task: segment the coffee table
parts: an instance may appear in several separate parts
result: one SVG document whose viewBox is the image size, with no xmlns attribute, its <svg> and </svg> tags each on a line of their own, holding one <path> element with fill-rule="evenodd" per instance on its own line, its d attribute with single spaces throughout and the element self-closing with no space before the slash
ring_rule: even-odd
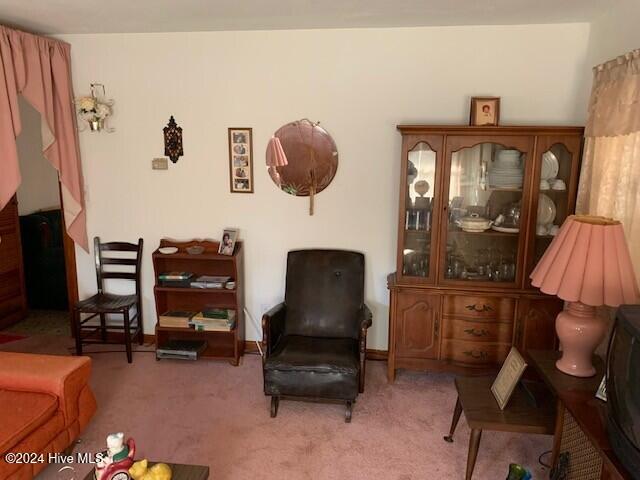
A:
<svg viewBox="0 0 640 480">
<path fill-rule="evenodd" d="M 167 463 L 170 467 L 172 471 L 172 480 L 207 480 L 209 477 L 209 466 L 193 465 L 179 464 Z M 84 478 L 84 480 L 93 480 L 94 471 L 92 468 L 89 473 Z M 149 462 L 149 467 L 156 463 L 159 462 Z"/>
<path fill-rule="evenodd" d="M 465 479 L 471 480 L 483 430 L 489 430 L 519 433 L 547 434 L 551 436 L 554 432 L 555 418 L 555 405 L 551 395 L 542 393 L 537 389 L 545 389 L 543 385 L 533 388 L 535 396 L 540 402 L 537 407 L 531 404 L 525 393 L 520 387 L 516 388 L 504 411 L 500 409 L 491 391 L 491 385 L 496 377 L 456 377 L 455 383 L 458 394 L 449 435 L 443 438 L 448 442 L 453 442 L 453 435 L 463 411 L 471 432 L 470 436 Z"/>
</svg>

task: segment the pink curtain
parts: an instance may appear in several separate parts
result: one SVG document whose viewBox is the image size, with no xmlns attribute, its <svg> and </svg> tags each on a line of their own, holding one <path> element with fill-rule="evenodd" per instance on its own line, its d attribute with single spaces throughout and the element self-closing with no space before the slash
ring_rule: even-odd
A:
<svg viewBox="0 0 640 480">
<path fill-rule="evenodd" d="M 17 95 L 21 94 L 41 114 L 42 122 L 43 154 L 57 170 L 60 178 L 66 228 L 71 238 L 88 252 L 85 210 L 80 156 L 79 152 L 70 68 L 70 46 L 66 43 L 7 28 L 0 24 L 0 210 L 4 207 L 15 193 L 21 181 L 15 138 L 20 134 L 21 126 Z"/>
</svg>

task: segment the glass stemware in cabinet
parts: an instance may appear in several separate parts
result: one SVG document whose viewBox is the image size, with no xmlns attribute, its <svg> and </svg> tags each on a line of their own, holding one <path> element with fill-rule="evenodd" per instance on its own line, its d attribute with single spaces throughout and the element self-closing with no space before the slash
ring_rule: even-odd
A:
<svg viewBox="0 0 640 480">
<path fill-rule="evenodd" d="M 520 230 L 520 223 L 526 155 L 518 150 L 491 143 L 484 143 L 453 152 L 451 158 L 449 193 L 449 214 L 447 230 L 447 253 L 444 278 L 465 281 L 503 282 L 510 283 L 515 281 Z"/>
<path fill-rule="evenodd" d="M 425 142 L 421 142 L 408 152 L 406 170 L 406 189 L 403 252 L 403 274 L 407 276 L 428 277 L 431 266 L 430 254 L 432 233 L 432 209 L 434 198 L 436 159 L 436 154 Z"/>
<path fill-rule="evenodd" d="M 540 165 L 538 206 L 536 218 L 535 247 L 534 264 L 537 264 L 569 213 L 569 206 L 568 187 L 570 183 L 572 160 L 572 155 L 568 150 L 565 145 L 558 143 L 542 154 Z"/>
</svg>

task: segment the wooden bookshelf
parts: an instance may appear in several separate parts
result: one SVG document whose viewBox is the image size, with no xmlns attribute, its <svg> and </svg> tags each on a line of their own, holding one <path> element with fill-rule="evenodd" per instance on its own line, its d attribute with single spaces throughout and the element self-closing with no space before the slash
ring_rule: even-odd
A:
<svg viewBox="0 0 640 480">
<path fill-rule="evenodd" d="M 244 328 L 244 299 L 243 246 L 241 241 L 236 243 L 234 255 L 230 256 L 218 254 L 219 242 L 205 240 L 196 240 L 181 242 L 166 239 L 162 239 L 158 248 L 152 255 L 155 278 L 154 294 L 158 316 L 169 310 L 183 310 L 197 312 L 207 308 L 224 308 L 236 310 L 236 326 L 231 332 L 216 332 L 196 331 L 191 328 L 163 327 L 156 320 L 156 348 L 169 340 L 206 340 L 207 346 L 202 356 L 210 358 L 225 360 L 237 366 L 244 351 L 245 332 Z M 195 277 L 202 275 L 229 276 L 235 281 L 235 289 L 210 289 L 171 287 L 160 286 L 158 279 L 159 274 L 171 271 L 181 271 L 192 272 Z M 199 245 L 205 248 L 202 254 L 193 255 L 186 252 L 187 247 Z M 158 251 L 163 247 L 176 247 L 180 250 L 174 254 L 163 254 Z"/>
</svg>

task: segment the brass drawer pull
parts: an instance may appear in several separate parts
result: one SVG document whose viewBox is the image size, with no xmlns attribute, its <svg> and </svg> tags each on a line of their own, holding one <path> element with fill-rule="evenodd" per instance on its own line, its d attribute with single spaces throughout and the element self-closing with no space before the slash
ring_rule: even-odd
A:
<svg viewBox="0 0 640 480">
<path fill-rule="evenodd" d="M 463 354 L 473 358 L 475 359 L 479 359 L 486 360 L 488 357 L 488 353 L 484 351 L 477 351 L 473 350 L 471 351 L 464 351 Z"/>
<path fill-rule="evenodd" d="M 477 337 L 489 336 L 490 332 L 484 329 L 477 330 L 474 328 L 468 328 L 463 331 L 469 335 L 471 335 Z"/>
<path fill-rule="evenodd" d="M 476 304 L 472 304 L 474 305 L 467 305 L 466 308 L 468 310 L 480 313 L 489 312 L 493 311 L 493 309 L 490 305 L 484 304 L 483 303 L 481 307 Z"/>
</svg>

